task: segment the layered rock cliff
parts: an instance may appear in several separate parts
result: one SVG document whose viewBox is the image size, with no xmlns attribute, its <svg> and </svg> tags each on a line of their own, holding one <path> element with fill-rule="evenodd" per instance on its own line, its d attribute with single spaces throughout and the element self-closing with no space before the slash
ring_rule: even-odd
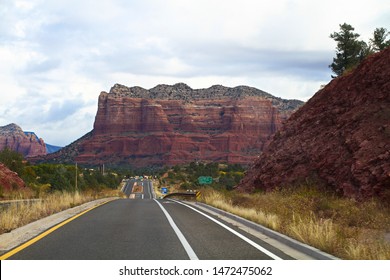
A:
<svg viewBox="0 0 390 280">
<path fill-rule="evenodd" d="M 195 90 L 184 84 L 177 84 L 172 86 L 160 85 L 149 90 L 138 87 L 131 88 L 117 84 L 108 92 L 102 92 L 99 97 L 98 108 L 93 131 L 80 140 L 65 148 L 50 158 L 60 161 L 73 160 L 82 163 L 94 164 L 99 163 L 126 164 L 138 167 L 154 165 L 171 165 L 196 161 L 214 161 L 247 164 L 254 160 L 274 132 L 279 128 L 281 124 L 303 102 L 295 100 L 285 100 L 277 98 L 257 89 L 243 86 L 234 88 L 216 86 L 206 89 Z"/>
<path fill-rule="evenodd" d="M 348 196 L 357 197 L 385 196 L 389 197 L 390 193 L 390 47 L 383 52 L 373 55 L 367 59 L 353 72 L 345 76 L 333 80 L 323 89 L 315 94 L 308 102 L 295 113 L 290 118 L 276 134 L 270 144 L 252 166 L 238 187 L 240 190 L 252 191 L 256 189 L 270 189 L 309 179 L 327 185 Z"/>
<path fill-rule="evenodd" d="M 10 124 L 5 126 L 0 127 L 0 151 L 7 147 L 10 149 L 20 153 L 26 157 L 30 157 L 34 156 L 45 155 L 46 153 L 46 146 L 43 140 L 35 135 L 35 133 L 27 132 L 25 133 L 18 125 L 14 124 Z"/>
</svg>

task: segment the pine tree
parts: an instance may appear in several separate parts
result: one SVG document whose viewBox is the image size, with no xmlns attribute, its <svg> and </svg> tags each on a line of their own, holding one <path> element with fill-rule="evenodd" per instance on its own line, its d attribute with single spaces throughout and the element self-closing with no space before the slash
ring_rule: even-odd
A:
<svg viewBox="0 0 390 280">
<path fill-rule="evenodd" d="M 329 66 L 336 75 L 339 76 L 343 74 L 347 70 L 353 69 L 357 65 L 362 61 L 369 51 L 368 47 L 366 43 L 358 40 L 360 34 L 354 33 L 354 29 L 350 24 L 345 23 L 340 26 L 340 32 L 335 32 L 330 34 L 330 38 L 334 39 L 337 43 L 336 52 L 336 57 L 333 58 L 333 63 Z"/>
<path fill-rule="evenodd" d="M 386 40 L 387 36 L 390 35 L 390 31 L 389 33 L 386 28 L 376 28 L 373 34 L 373 38 L 371 40 L 370 38 L 370 43 L 375 51 L 380 51 L 384 49 L 389 46 L 390 46 L 390 39 L 388 40 Z"/>
</svg>

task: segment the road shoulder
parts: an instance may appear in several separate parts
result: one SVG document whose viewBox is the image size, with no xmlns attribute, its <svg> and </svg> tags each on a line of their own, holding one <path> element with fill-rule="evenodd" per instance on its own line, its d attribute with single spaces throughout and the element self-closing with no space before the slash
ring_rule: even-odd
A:
<svg viewBox="0 0 390 280">
<path fill-rule="evenodd" d="M 306 260 L 313 260 L 317 259 L 322 260 L 337 260 L 338 258 L 327 253 L 323 252 L 318 249 L 298 241 L 287 236 L 250 221 L 235 215 L 200 202 L 185 202 L 208 213 L 216 216 L 222 220 L 238 227 L 242 230 L 265 241 L 271 245 L 279 249 L 288 255 L 289 255 L 295 259 Z"/>
<path fill-rule="evenodd" d="M 22 244 L 54 226 L 82 212 L 96 206 L 119 198 L 112 197 L 110 198 L 105 198 L 93 201 L 74 207 L 33 222 L 4 234 L 0 235 L 0 255 L 2 255 L 8 251 Z"/>
</svg>

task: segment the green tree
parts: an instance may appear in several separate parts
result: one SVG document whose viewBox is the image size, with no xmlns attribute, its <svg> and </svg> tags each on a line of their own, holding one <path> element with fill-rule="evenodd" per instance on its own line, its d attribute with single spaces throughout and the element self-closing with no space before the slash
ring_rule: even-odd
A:
<svg viewBox="0 0 390 280">
<path fill-rule="evenodd" d="M 374 51 L 380 51 L 384 49 L 389 46 L 390 46 L 390 39 L 388 40 L 386 40 L 388 35 L 390 35 L 390 31 L 389 33 L 386 28 L 376 28 L 373 34 L 373 38 L 370 39 L 370 43 L 372 46 Z"/>
<path fill-rule="evenodd" d="M 49 182 L 54 190 L 65 190 L 70 191 L 74 189 L 74 184 L 72 184 L 71 179 L 73 179 L 69 174 L 67 169 L 62 165 L 57 165 L 55 169 L 54 173 Z"/>
<path fill-rule="evenodd" d="M 24 175 L 24 166 L 23 159 L 24 161 L 23 155 L 10 149 L 7 147 L 0 152 L 0 162 L 7 166 L 9 169 L 15 172 L 21 177 Z"/>
<path fill-rule="evenodd" d="M 26 184 L 28 184 L 36 182 L 37 175 L 36 174 L 35 170 L 33 166 L 27 165 L 24 169 L 24 174 L 22 179 L 23 179 Z"/>
<path fill-rule="evenodd" d="M 220 177 L 219 182 L 222 185 L 220 186 L 226 187 L 224 188 L 231 191 L 236 184 L 236 183 L 234 179 L 231 174 L 227 174 Z"/>
<path fill-rule="evenodd" d="M 346 23 L 340 25 L 340 32 L 335 32 L 330 34 L 330 38 L 334 39 L 337 43 L 336 52 L 336 57 L 333 58 L 333 63 L 329 66 L 336 75 L 339 76 L 343 74 L 347 70 L 353 69 L 357 65 L 362 61 L 369 51 L 367 44 L 362 41 L 359 41 L 358 39 L 360 35 L 358 33 L 354 33 L 354 28 L 350 25 Z"/>
</svg>

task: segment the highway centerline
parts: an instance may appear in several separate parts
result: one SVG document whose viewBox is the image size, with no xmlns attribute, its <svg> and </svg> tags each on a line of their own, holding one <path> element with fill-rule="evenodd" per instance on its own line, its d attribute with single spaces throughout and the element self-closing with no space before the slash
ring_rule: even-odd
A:
<svg viewBox="0 0 390 280">
<path fill-rule="evenodd" d="M 155 199 L 153 199 L 159 206 L 165 215 L 169 222 L 169 223 L 179 239 L 185 250 L 191 261 L 192 260 L 199 260 L 199 259 L 186 239 L 180 230 L 175 223 L 172 218 L 162 205 Z"/>
<path fill-rule="evenodd" d="M 275 260 L 281 260 L 283 259 L 274 254 L 248 238 L 236 231 L 222 223 L 210 216 L 198 210 L 193 207 L 179 201 L 169 199 L 169 200 L 182 205 L 189 208 L 194 211 L 204 216 L 219 225 L 235 235 L 254 247 L 258 250 L 262 252 L 270 257 Z"/>
</svg>

